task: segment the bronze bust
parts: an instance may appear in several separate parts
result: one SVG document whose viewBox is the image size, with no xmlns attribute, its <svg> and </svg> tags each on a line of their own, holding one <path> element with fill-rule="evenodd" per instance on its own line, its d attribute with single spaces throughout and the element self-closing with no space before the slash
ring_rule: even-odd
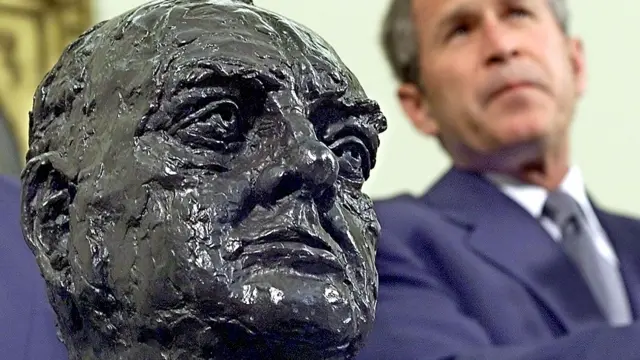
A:
<svg viewBox="0 0 640 360">
<path fill-rule="evenodd" d="M 374 320 L 377 285 L 374 257 L 379 227 L 370 199 L 360 190 L 374 165 L 380 135 L 387 121 L 329 45 L 309 29 L 243 0 L 167 0 L 151 2 L 92 28 L 70 45 L 36 91 L 30 125 L 30 147 L 23 176 L 23 222 L 26 239 L 36 256 L 58 318 L 60 335 L 73 359 L 349 359 L 358 351 Z"/>
</svg>

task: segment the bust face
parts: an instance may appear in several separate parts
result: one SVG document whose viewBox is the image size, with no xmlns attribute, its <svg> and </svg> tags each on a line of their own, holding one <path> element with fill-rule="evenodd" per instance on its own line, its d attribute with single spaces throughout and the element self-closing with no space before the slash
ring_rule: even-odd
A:
<svg viewBox="0 0 640 360">
<path fill-rule="evenodd" d="M 69 198 L 68 215 L 68 239 L 63 245 L 67 265 L 52 266 L 53 257 L 43 244 L 56 243 L 44 233 L 27 235 L 47 278 L 56 310 L 62 320 L 70 322 L 66 304 L 56 302 L 56 292 L 70 295 L 85 326 L 102 326 L 106 338 L 136 338 L 134 346 L 155 347 L 166 353 L 178 349 L 203 358 L 217 356 L 223 351 L 237 354 L 296 353 L 303 355 L 321 351 L 326 358 L 341 358 L 353 353 L 368 332 L 374 318 L 377 278 L 374 261 L 379 226 L 369 198 L 360 191 L 375 162 L 379 133 L 387 125 L 377 105 L 367 97 L 355 78 L 323 40 L 308 30 L 277 15 L 252 6 L 228 1 L 163 1 L 151 3 L 100 26 L 87 36 L 84 46 L 95 52 L 85 69 L 83 90 L 67 111 L 65 126 L 31 128 L 36 139 L 67 144 L 66 169 L 74 168 L 73 195 Z M 59 65 L 51 73 L 58 79 L 77 77 L 77 72 Z M 27 189 L 39 180 L 41 189 L 52 183 L 26 171 L 25 182 Z M 55 80 L 44 96 L 54 97 L 64 92 Z M 66 333 L 68 347 L 79 347 L 80 335 Z M 36 203 L 26 196 L 25 213 Z M 100 295 L 103 301 L 84 301 Z M 26 229 L 34 227 L 26 215 Z M 55 137 L 75 140 L 46 140 Z"/>
</svg>

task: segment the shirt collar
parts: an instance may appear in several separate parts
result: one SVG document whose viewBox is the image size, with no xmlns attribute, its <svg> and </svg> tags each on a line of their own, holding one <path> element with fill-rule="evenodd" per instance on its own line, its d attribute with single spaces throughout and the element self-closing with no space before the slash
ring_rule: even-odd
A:
<svg viewBox="0 0 640 360">
<path fill-rule="evenodd" d="M 494 173 L 490 173 L 485 176 L 500 189 L 504 194 L 508 196 L 536 218 L 540 217 L 549 192 L 540 186 L 524 183 L 511 177 L 505 175 Z M 585 213 L 590 212 L 591 206 L 587 194 L 582 174 L 580 170 L 577 166 L 572 166 L 567 173 L 560 186 L 560 190 L 571 196 L 578 204 Z"/>
</svg>

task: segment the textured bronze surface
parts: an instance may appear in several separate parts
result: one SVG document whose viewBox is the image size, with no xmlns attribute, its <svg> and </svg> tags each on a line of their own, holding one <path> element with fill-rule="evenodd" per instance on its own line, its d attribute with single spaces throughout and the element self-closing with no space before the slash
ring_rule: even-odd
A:
<svg viewBox="0 0 640 360">
<path fill-rule="evenodd" d="M 379 226 L 370 199 L 360 191 L 375 163 L 380 134 L 386 127 L 386 120 L 330 46 L 310 30 L 280 16 L 242 1 L 218 0 L 155 1 L 92 28 L 67 50 L 36 92 L 30 131 L 30 148 L 23 178 L 23 221 L 25 233 L 45 277 L 71 359 L 349 359 L 358 351 L 374 320 L 377 286 L 374 258 Z"/>
</svg>

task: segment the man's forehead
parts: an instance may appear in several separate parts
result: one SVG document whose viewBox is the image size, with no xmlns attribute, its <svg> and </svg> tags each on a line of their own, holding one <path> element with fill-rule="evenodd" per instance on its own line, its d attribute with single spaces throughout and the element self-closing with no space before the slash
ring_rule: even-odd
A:
<svg viewBox="0 0 640 360">
<path fill-rule="evenodd" d="M 547 5 L 549 0 L 409 0 L 412 4 L 413 15 L 419 19 L 424 20 L 437 20 L 443 17 L 449 16 L 453 13 L 463 11 L 467 11 L 480 10 L 487 7 L 495 7 L 507 5 L 530 4 L 543 5 Z"/>
<path fill-rule="evenodd" d="M 418 24 L 422 23 L 426 27 L 430 28 L 437 27 L 437 23 L 442 21 L 442 19 L 448 16 L 453 12 L 459 11 L 460 9 L 480 6 L 485 3 L 494 2 L 497 0 L 410 0 L 412 3 L 412 10 L 414 18 Z"/>
</svg>

